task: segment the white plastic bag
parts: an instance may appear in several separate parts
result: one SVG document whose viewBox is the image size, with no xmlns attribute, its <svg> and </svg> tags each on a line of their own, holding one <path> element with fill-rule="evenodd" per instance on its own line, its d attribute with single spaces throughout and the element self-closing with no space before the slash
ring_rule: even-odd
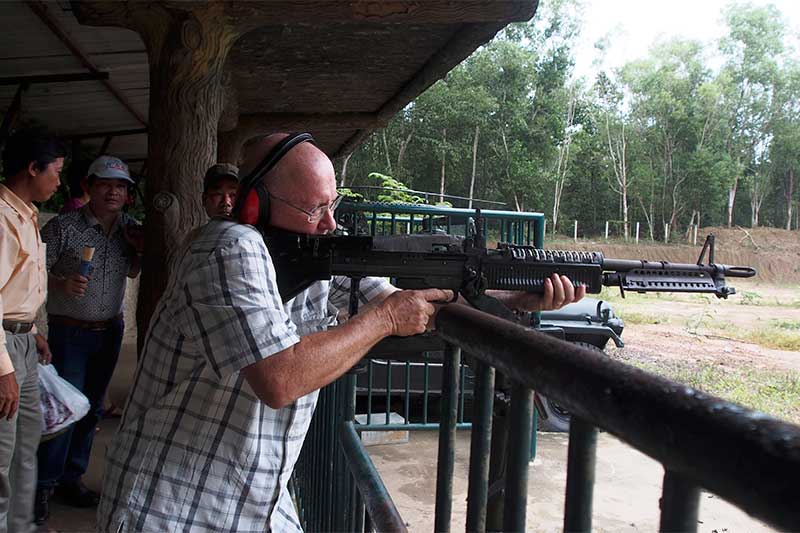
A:
<svg viewBox="0 0 800 533">
<path fill-rule="evenodd" d="M 90 406 L 88 399 L 80 391 L 67 381 L 60 377 L 52 364 L 45 365 L 39 364 L 38 371 L 38 378 L 40 393 L 40 402 L 43 422 L 42 434 L 47 435 L 55 433 L 82 419 L 88 413 Z"/>
</svg>

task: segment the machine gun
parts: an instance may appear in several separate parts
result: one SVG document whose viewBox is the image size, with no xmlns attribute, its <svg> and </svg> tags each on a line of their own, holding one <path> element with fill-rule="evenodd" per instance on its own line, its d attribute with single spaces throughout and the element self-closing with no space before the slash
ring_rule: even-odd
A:
<svg viewBox="0 0 800 533">
<path fill-rule="evenodd" d="M 599 252 L 546 250 L 533 247 L 501 243 L 494 249 L 487 249 L 479 232 L 474 232 L 466 238 L 435 234 L 379 237 L 361 236 L 310 236 L 272 230 L 264 235 L 276 270 L 278 289 L 285 302 L 316 281 L 329 279 L 333 276 L 346 276 L 356 281 L 369 276 L 390 277 L 396 287 L 407 289 L 441 288 L 454 290 L 478 309 L 506 318 L 514 318 L 514 313 L 496 299 L 486 294 L 487 289 L 496 289 L 543 293 L 545 280 L 554 273 L 567 276 L 577 286 L 585 286 L 588 293 L 599 293 L 603 286 L 618 286 L 624 298 L 624 291 L 712 293 L 721 299 L 735 293 L 735 289 L 726 285 L 725 277 L 747 278 L 757 274 L 754 268 L 743 266 L 731 266 L 714 263 L 714 235 L 708 235 L 696 264 L 683 264 L 660 261 L 609 259 Z"/>
</svg>

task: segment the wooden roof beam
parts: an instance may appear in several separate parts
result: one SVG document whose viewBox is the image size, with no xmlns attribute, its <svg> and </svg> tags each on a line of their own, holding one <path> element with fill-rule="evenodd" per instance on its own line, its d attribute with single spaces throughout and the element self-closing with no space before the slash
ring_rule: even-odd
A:
<svg viewBox="0 0 800 533">
<path fill-rule="evenodd" d="M 0 77 L 0 86 L 16 85 L 23 84 L 58 83 L 86 81 L 103 80 L 107 80 L 109 76 L 108 72 L 101 72 L 86 72 L 40 75 Z"/>
<path fill-rule="evenodd" d="M 102 138 L 124 136 L 144 134 L 148 133 L 148 128 L 136 128 L 132 129 L 109 131 L 91 132 L 59 135 L 59 138 L 63 140 L 81 140 L 95 138 Z"/>
<path fill-rule="evenodd" d="M 536 3 L 528 0 L 353 0 L 344 2 L 340 0 L 311 0 L 300 2 L 296 0 L 272 0 L 268 2 L 231 2 L 226 8 L 226 13 L 240 23 L 253 21 L 253 25 L 307 23 L 311 21 L 315 24 L 332 23 L 412 23 L 445 24 L 501 22 L 524 21 L 530 19 L 535 11 Z M 174 0 L 169 3 L 177 7 L 183 2 Z"/>
<path fill-rule="evenodd" d="M 59 23 L 48 11 L 48 7 L 39 0 L 25 0 L 25 2 L 32 11 L 87 69 L 94 74 L 102 74 L 97 67 L 88 56 L 68 33 L 63 29 Z M 147 126 L 147 122 L 144 117 L 130 102 L 120 89 L 108 79 L 102 79 L 101 82 L 120 104 L 125 107 L 142 126 Z"/>
<path fill-rule="evenodd" d="M 258 113 L 241 115 L 237 127 L 255 135 L 276 131 L 345 130 L 384 127 L 388 121 L 380 119 L 376 113 L 323 113 L 313 114 L 291 113 Z"/>
<path fill-rule="evenodd" d="M 528 20 L 533 16 L 537 4 L 536 0 L 349 0 L 271 0 L 228 2 L 224 4 L 224 15 L 242 34 L 262 26 L 299 23 L 308 24 L 311 20 L 315 24 L 342 23 L 385 23 L 448 24 L 501 22 L 505 25 L 511 22 Z M 95 0 L 84 1 L 70 0 L 82 24 L 119 26 L 133 28 L 136 24 L 137 3 L 124 3 Z M 197 7 L 197 3 L 184 0 L 162 0 L 159 4 L 165 9 L 179 11 L 191 11 Z"/>
</svg>

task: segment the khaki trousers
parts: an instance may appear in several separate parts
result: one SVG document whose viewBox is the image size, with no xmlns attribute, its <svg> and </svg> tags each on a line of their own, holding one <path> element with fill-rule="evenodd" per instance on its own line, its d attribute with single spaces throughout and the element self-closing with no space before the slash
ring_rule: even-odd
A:
<svg viewBox="0 0 800 533">
<path fill-rule="evenodd" d="M 3 418 L 0 422 L 0 533 L 28 533 L 35 530 L 35 526 L 32 522 L 37 473 L 37 450 L 41 435 L 42 421 L 39 399 L 38 372 L 38 355 L 33 334 L 13 334 L 6 331 L 6 346 L 15 370 L 15 377 L 20 389 L 19 409 L 11 420 Z"/>
</svg>

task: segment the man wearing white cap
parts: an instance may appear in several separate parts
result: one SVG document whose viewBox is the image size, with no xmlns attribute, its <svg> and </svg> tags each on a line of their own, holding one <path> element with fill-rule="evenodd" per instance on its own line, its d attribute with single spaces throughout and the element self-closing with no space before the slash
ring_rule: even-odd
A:
<svg viewBox="0 0 800 533">
<path fill-rule="evenodd" d="M 64 433 L 40 445 L 38 479 L 34 513 L 37 524 L 46 521 L 48 514 L 48 499 L 53 492 L 65 504 L 80 507 L 92 507 L 98 503 L 98 495 L 84 486 L 80 477 L 85 473 L 104 395 L 118 358 L 124 329 L 122 313 L 127 277 L 135 278 L 139 274 L 143 245 L 141 232 L 135 220 L 123 212 L 129 196 L 130 187 L 135 184 L 125 163 L 116 157 L 102 155 L 92 163 L 88 171 L 89 203 L 77 211 L 57 216 L 42 229 L 42 240 L 47 243 L 48 284 L 50 291 L 47 306 L 50 344 L 53 355 L 52 361 L 61 376 L 83 392 L 89 400 L 91 407 L 88 414 Z"/>
</svg>

